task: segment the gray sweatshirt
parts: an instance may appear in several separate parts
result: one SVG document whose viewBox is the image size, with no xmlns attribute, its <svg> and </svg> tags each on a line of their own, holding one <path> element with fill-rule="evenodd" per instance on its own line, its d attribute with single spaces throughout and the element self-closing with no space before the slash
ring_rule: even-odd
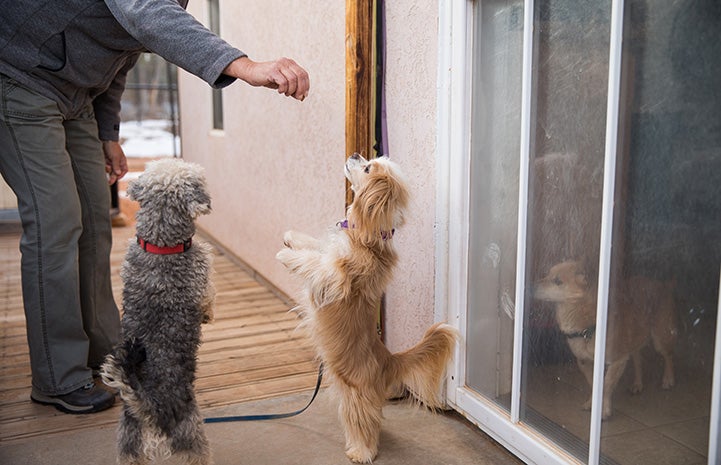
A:
<svg viewBox="0 0 721 465">
<path fill-rule="evenodd" d="M 230 85 L 235 79 L 221 73 L 233 60 L 246 55 L 212 33 L 185 11 L 187 0 L 0 0 L 0 72 L 29 88 L 56 101 L 61 112 L 68 119 L 73 118 L 92 101 L 99 128 L 99 137 L 103 140 L 118 140 L 120 103 L 127 73 L 144 50 L 153 52 L 218 88 Z"/>
</svg>

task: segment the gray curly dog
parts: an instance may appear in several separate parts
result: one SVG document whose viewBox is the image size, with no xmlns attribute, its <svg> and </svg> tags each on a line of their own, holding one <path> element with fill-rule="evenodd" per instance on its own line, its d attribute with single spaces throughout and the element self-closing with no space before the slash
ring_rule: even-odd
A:
<svg viewBox="0 0 721 465">
<path fill-rule="evenodd" d="M 124 403 L 118 430 L 118 463 L 122 465 L 141 465 L 155 459 L 177 454 L 193 465 L 211 464 L 209 444 L 202 427 L 202 420 L 195 397 L 194 384 L 198 349 L 201 337 L 201 324 L 213 320 L 212 308 L 215 294 L 210 278 L 211 264 L 210 247 L 192 240 L 195 230 L 194 220 L 200 215 L 210 213 L 210 198 L 200 166 L 173 159 L 164 159 L 148 163 L 146 171 L 127 188 L 130 198 L 139 202 L 136 227 L 137 238 L 130 242 L 120 275 L 124 283 L 123 296 L 122 340 L 106 360 L 102 368 L 102 376 L 105 383 L 118 390 Z"/>
</svg>

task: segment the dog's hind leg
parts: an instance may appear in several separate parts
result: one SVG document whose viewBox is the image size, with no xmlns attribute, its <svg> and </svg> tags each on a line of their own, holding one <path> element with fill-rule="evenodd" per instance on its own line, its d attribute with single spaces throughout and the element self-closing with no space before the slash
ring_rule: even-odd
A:
<svg viewBox="0 0 721 465">
<path fill-rule="evenodd" d="M 658 314 L 652 330 L 652 338 L 654 349 L 664 358 L 664 369 L 662 381 L 662 389 L 671 389 L 675 384 L 673 357 L 674 348 L 678 337 L 678 331 L 673 313 L 672 297 L 668 297 L 670 302 L 663 306 Z"/>
<path fill-rule="evenodd" d="M 344 428 L 346 440 L 346 455 L 352 461 L 358 463 L 371 463 L 377 454 L 382 416 L 382 408 L 383 400 L 370 393 L 364 393 L 344 385 L 341 392 L 341 400 L 339 410 L 340 418 Z"/>
<path fill-rule="evenodd" d="M 142 426 L 139 420 L 130 414 L 128 407 L 124 405 L 122 414 L 120 419 L 118 431 L 118 465 L 146 465 L 148 461 L 143 448 L 143 443 Z"/>
<path fill-rule="evenodd" d="M 210 453 L 210 447 L 202 426 L 202 421 L 197 411 L 178 423 L 177 427 L 173 431 L 170 440 L 171 451 L 182 455 L 185 459 L 185 463 L 189 465 L 209 465 L 212 463 Z"/>
<path fill-rule="evenodd" d="M 662 381 L 662 389 L 666 390 L 670 389 L 675 385 L 675 381 L 672 349 L 668 348 L 669 344 L 660 343 L 654 335 L 653 340 L 654 347 L 657 352 L 661 354 L 664 360 L 664 369 Z"/>
</svg>

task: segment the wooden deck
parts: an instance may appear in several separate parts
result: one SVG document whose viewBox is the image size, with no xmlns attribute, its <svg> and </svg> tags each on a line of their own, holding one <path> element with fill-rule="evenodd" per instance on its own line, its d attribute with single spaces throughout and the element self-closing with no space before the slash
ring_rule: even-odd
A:
<svg viewBox="0 0 721 465">
<path fill-rule="evenodd" d="M 201 409 L 290 394 L 312 389 L 315 384 L 318 366 L 311 346 L 302 333 L 295 331 L 297 320 L 289 305 L 257 281 L 240 265 L 216 248 L 213 280 L 217 289 L 215 323 L 204 327 L 196 386 L 197 396 Z M 119 404 L 107 411 L 90 415 L 74 415 L 62 414 L 52 407 L 32 403 L 29 398 L 31 382 L 20 279 L 19 231 L 0 230 L 0 445 L 12 442 L 115 423 L 119 415 Z M 114 289 L 117 301 L 120 306 L 122 285 L 119 273 L 128 239 L 134 235 L 134 226 L 114 228 L 114 244 L 112 260 Z"/>
</svg>

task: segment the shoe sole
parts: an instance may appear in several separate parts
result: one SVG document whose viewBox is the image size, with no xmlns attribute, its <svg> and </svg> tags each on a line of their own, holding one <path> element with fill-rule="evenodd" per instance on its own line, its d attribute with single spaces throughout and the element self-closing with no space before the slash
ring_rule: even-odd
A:
<svg viewBox="0 0 721 465">
<path fill-rule="evenodd" d="M 70 404 L 56 397 L 53 397 L 35 394 L 31 394 L 30 398 L 34 402 L 44 405 L 48 405 L 53 406 L 57 409 L 65 413 L 76 414 L 84 414 L 100 412 L 114 406 L 114 397 L 112 397 L 106 402 L 97 405 L 79 406 Z"/>
</svg>

